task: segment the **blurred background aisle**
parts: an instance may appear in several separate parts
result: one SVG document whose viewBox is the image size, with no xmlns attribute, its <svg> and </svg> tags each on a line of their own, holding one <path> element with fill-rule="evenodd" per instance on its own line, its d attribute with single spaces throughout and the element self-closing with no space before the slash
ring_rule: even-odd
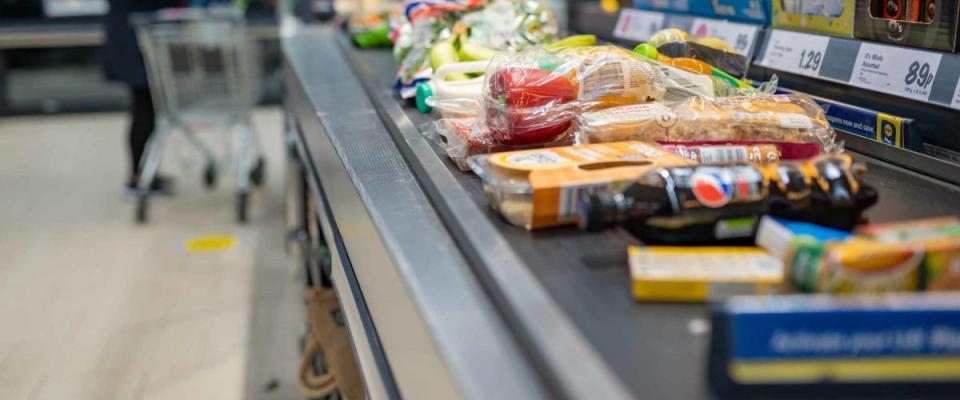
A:
<svg viewBox="0 0 960 400">
<path fill-rule="evenodd" d="M 108 113 L 6 118 L 0 121 L 0 255 L 0 358 L 0 399 L 177 399 L 296 398 L 296 388 L 289 380 L 296 375 L 297 341 L 302 330 L 301 284 L 283 254 L 283 155 L 281 111 L 275 107 L 257 110 L 254 121 L 264 143 L 268 165 L 265 188 L 254 192 L 248 225 L 235 223 L 233 180 L 224 175 L 212 193 L 201 186 L 200 164 L 185 145 L 172 143 L 163 170 L 175 179 L 177 193 L 172 199 L 156 198 L 151 207 L 151 223 L 140 227 L 133 222 L 133 203 L 123 195 L 127 118 L 125 113 Z M 213 235 L 236 239 L 232 247 L 204 251 L 187 249 L 188 242 Z M 218 135 L 200 134 L 207 140 Z"/>
</svg>

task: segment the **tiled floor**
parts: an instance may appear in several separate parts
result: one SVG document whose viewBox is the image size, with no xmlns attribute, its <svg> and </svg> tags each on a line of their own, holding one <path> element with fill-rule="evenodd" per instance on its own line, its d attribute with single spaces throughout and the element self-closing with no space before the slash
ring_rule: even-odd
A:
<svg viewBox="0 0 960 400">
<path fill-rule="evenodd" d="M 252 198 L 251 223 L 244 227 L 234 223 L 232 179 L 224 177 L 213 192 L 201 188 L 199 161 L 182 142 L 172 142 L 164 169 L 177 180 L 178 195 L 152 203 L 150 224 L 143 226 L 134 225 L 132 203 L 121 195 L 121 183 L 126 170 L 125 116 L 121 113 L 0 119 L 0 399 L 228 399 L 278 397 L 258 392 L 259 379 L 273 375 L 288 387 L 296 363 L 288 362 L 275 371 L 250 371 L 252 342 L 260 340 L 249 335 L 257 317 L 277 321 L 276 315 L 253 315 L 254 308 L 296 316 L 296 272 L 284 260 L 282 237 L 283 160 L 280 110 L 273 108 L 258 110 L 255 120 L 267 151 L 268 173 L 266 186 Z M 188 240 L 210 234 L 235 236 L 238 244 L 233 249 L 192 253 L 183 247 Z M 275 344 L 285 342 L 288 348 L 277 350 L 288 359 L 295 358 L 295 340 L 272 339 Z M 295 338 L 296 318 L 287 317 L 280 331 Z M 293 288 L 262 287 L 262 282 Z M 295 304 L 289 310 L 278 304 Z"/>
</svg>

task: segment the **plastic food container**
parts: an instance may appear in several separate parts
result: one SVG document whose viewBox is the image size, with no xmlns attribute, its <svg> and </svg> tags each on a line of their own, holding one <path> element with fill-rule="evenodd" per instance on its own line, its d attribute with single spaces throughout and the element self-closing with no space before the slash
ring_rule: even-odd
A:
<svg viewBox="0 0 960 400">
<path fill-rule="evenodd" d="M 589 194 L 601 191 L 615 190 L 630 183 L 638 177 L 656 167 L 690 165 L 695 163 L 672 153 L 653 143 L 629 142 L 557 147 L 474 156 L 469 159 L 469 165 L 483 180 L 485 192 L 492 207 L 496 210 L 511 224 L 531 229 L 575 224 L 580 199 Z"/>
<path fill-rule="evenodd" d="M 717 98 L 695 97 L 675 103 L 636 104 L 583 113 L 578 120 L 579 142 L 594 143 L 634 140 L 682 145 L 727 144 L 772 144 L 778 146 L 783 159 L 805 159 L 827 152 L 839 151 L 841 146 L 822 109 L 809 96 L 795 95 L 766 95 Z"/>
</svg>

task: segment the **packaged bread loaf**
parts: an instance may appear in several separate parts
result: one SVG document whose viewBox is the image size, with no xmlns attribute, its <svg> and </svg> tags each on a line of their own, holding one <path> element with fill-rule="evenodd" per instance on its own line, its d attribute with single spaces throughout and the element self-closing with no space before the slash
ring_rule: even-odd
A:
<svg viewBox="0 0 960 400">
<path fill-rule="evenodd" d="M 808 158 L 824 152 L 840 151 L 840 145 L 821 108 L 809 97 L 797 94 L 786 95 L 766 95 L 727 97 L 712 99 L 699 96 L 668 104 L 654 103 L 629 105 L 582 113 L 578 119 L 578 134 L 580 142 L 597 143 L 630 140 L 686 145 L 699 144 L 772 144 L 779 147 L 783 159 Z"/>
<path fill-rule="evenodd" d="M 587 46 L 556 51 L 539 48 L 494 58 L 488 67 L 482 96 L 484 121 L 495 139 L 504 144 L 527 144 L 548 141 L 565 133 L 572 127 L 576 116 L 585 111 L 669 99 L 679 99 L 697 95 L 714 96 L 711 81 L 643 57 L 625 49 L 613 46 Z"/>
</svg>

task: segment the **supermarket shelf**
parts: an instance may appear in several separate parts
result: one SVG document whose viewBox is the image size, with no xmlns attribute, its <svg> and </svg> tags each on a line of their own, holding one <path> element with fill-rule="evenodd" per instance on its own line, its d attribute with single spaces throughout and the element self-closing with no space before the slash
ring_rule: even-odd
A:
<svg viewBox="0 0 960 400">
<path fill-rule="evenodd" d="M 51 23 L 47 21 L 37 21 L 33 23 L 19 23 L 0 26 L 0 49 L 82 47 L 94 47 L 101 46 L 105 39 L 101 22 L 93 20 L 88 22 L 63 24 L 64 23 Z M 276 22 L 267 18 L 256 18 L 249 20 L 248 33 L 251 38 L 257 40 L 277 39 L 279 37 Z"/>
<path fill-rule="evenodd" d="M 956 91 L 960 80 L 960 54 L 938 52 L 854 39 L 772 29 L 767 34 L 756 58 L 755 64 L 772 70 L 791 73 L 889 94 L 900 100 L 918 101 L 934 106 L 960 109 L 960 100 Z M 917 67 L 911 72 L 908 67 L 915 62 Z M 926 73 L 922 72 L 921 65 L 926 65 Z M 806 60 L 801 60 L 802 55 L 807 54 Z M 877 76 L 885 74 L 886 79 Z"/>
<path fill-rule="evenodd" d="M 625 248 L 639 242 L 620 230 L 590 235 L 568 228 L 529 232 L 507 224 L 488 207 L 479 178 L 459 171 L 440 149 L 425 140 L 418 127 L 434 119 L 397 99 L 390 89 L 395 71 L 392 56 L 389 50 L 357 50 L 341 37 L 339 45 L 353 64 L 387 130 L 384 134 L 391 136 L 451 235 L 531 359 L 560 397 L 571 398 L 712 398 L 704 378 L 708 338 L 694 328 L 708 317 L 705 305 L 636 303 L 629 295 Z M 853 154 L 869 166 L 868 182 L 878 188 L 882 202 L 867 214 L 877 222 L 960 213 L 960 187 L 869 156 Z"/>
<path fill-rule="evenodd" d="M 688 32 L 705 32 L 709 35 L 723 38 L 730 43 L 740 52 L 751 58 L 762 38 L 763 27 L 759 25 L 735 22 L 688 15 L 681 15 L 657 11 L 639 10 L 627 8 L 622 9 L 615 15 L 608 14 L 601 10 L 596 2 L 578 3 L 571 15 L 570 26 L 572 30 L 584 33 L 592 33 L 603 39 L 632 46 L 647 40 L 652 33 L 665 28 L 678 28 Z"/>
<path fill-rule="evenodd" d="M 857 150 L 908 168 L 933 168 L 920 171 L 926 174 L 932 174 L 956 183 L 956 165 L 960 165 L 960 137 L 953 128 L 960 125 L 960 112 L 950 106 L 960 108 L 960 54 L 944 53 L 852 39 L 778 30 L 764 30 L 758 37 L 753 64 L 749 75 L 751 79 L 765 81 L 777 75 L 779 86 L 889 114 L 912 119 L 911 134 L 902 146 L 907 150 L 870 145 L 858 140 L 851 140 Z M 926 76 L 934 76 L 922 93 L 912 93 L 897 91 L 904 85 L 886 87 L 881 91 L 870 89 L 870 85 L 857 80 L 856 60 L 864 46 L 888 60 L 899 58 L 909 61 L 894 68 L 880 68 L 889 75 L 894 74 L 918 60 L 918 66 L 926 63 L 931 65 Z M 582 33 L 593 33 L 604 39 L 631 46 L 639 42 L 614 34 L 623 12 L 617 15 L 605 14 L 596 3 L 578 3 L 571 12 L 571 30 Z M 770 46 L 771 39 L 796 44 L 810 44 L 810 48 L 821 53 L 819 63 L 808 64 L 817 68 L 800 68 L 799 56 L 804 55 L 805 48 L 796 47 L 791 55 L 783 55 L 782 46 Z M 689 25 L 692 17 L 664 14 L 664 27 L 675 26 L 683 28 Z M 949 163 L 929 163 L 926 155 L 933 155 Z M 898 83 L 900 74 L 889 82 Z M 878 86 L 882 83 L 873 78 L 872 83 Z"/>
</svg>

